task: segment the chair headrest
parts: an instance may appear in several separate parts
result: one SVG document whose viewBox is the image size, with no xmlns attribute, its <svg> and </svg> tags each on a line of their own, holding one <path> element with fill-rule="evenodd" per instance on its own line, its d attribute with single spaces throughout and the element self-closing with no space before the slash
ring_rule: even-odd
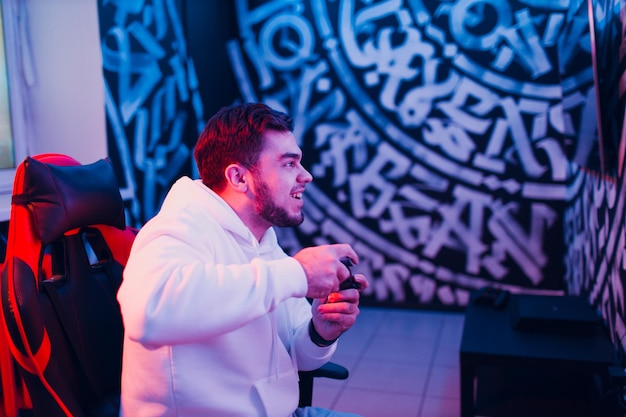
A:
<svg viewBox="0 0 626 417">
<path fill-rule="evenodd" d="M 106 158 L 87 165 L 59 165 L 43 162 L 28 156 L 22 164 L 24 181 L 21 194 L 13 194 L 12 203 L 26 206 L 32 214 L 34 225 L 43 244 L 48 244 L 59 238 L 66 232 L 76 228 L 93 225 L 107 225 L 125 229 L 125 220 L 123 202 L 116 177 L 110 160 Z"/>
</svg>

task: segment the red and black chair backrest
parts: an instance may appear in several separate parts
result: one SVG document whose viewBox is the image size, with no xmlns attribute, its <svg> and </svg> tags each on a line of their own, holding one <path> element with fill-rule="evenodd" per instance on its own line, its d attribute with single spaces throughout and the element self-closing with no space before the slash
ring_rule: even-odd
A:
<svg viewBox="0 0 626 417">
<path fill-rule="evenodd" d="M 49 417 L 64 416 L 118 416 L 123 326 L 116 295 L 136 230 L 125 225 L 124 206 L 112 165 L 107 158 L 85 166 L 65 155 L 45 154 L 26 158 L 16 170 L 7 240 L 7 249 L 1 279 L 1 294 L 3 331 L 19 375 L 23 380 L 35 416 Z"/>
</svg>

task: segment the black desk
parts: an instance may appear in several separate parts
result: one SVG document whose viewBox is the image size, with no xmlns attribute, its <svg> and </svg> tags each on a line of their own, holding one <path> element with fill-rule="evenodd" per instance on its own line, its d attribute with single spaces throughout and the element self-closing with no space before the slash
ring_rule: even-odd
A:
<svg viewBox="0 0 626 417">
<path fill-rule="evenodd" d="M 460 351 L 460 373 L 461 417 L 469 417 L 478 414 L 482 416 L 538 416 L 545 415 L 553 417 L 561 415 L 571 417 L 578 415 L 589 417 L 597 415 L 597 404 L 591 404 L 590 394 L 593 390 L 594 374 L 606 379 L 607 369 L 613 362 L 613 346 L 600 325 L 589 335 L 562 334 L 543 332 L 517 331 L 513 329 L 508 307 L 498 309 L 488 305 L 475 305 L 471 303 L 467 307 Z"/>
</svg>

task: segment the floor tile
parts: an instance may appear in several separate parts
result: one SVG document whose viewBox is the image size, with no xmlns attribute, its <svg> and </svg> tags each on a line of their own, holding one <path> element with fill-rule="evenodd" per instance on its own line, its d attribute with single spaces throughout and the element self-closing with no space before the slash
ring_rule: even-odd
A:
<svg viewBox="0 0 626 417">
<path fill-rule="evenodd" d="M 433 364 L 434 366 L 438 366 L 459 367 L 459 348 L 457 345 L 441 343 L 437 347 L 434 355 Z"/>
<path fill-rule="evenodd" d="M 421 396 L 424 391 L 426 379 L 429 369 L 428 365 L 413 363 L 363 359 L 356 368 L 351 371 L 351 375 L 347 382 L 347 388 L 356 389 L 376 390 Z"/>
<path fill-rule="evenodd" d="M 335 410 L 355 413 L 365 417 L 418 417 L 421 400 L 419 396 L 373 390 L 355 389 L 348 388 L 334 406 Z"/>
<path fill-rule="evenodd" d="M 459 417 L 459 385 L 458 358 L 464 320 L 463 313 L 391 309 L 372 307 L 362 307 L 356 324 L 341 337 L 333 362 L 340 363 L 348 368 L 350 375 L 344 382 L 322 378 L 316 380 L 313 395 L 313 405 L 359 414 L 365 417 Z"/>
<path fill-rule="evenodd" d="M 332 409 L 336 409 L 335 407 L 335 403 L 337 399 L 341 394 L 343 390 L 340 386 L 340 383 L 334 386 L 331 384 L 320 384 L 316 381 L 313 391 L 312 404 L 317 407 Z"/>
<path fill-rule="evenodd" d="M 432 367 L 426 392 L 426 396 L 432 397 L 458 399 L 460 398 L 460 385 L 459 372 L 458 368 L 442 367 Z"/>
<path fill-rule="evenodd" d="M 419 417 L 460 417 L 460 404 L 458 400 L 449 399 L 447 398 L 437 398 L 427 397 L 423 399 L 423 403 Z"/>
<path fill-rule="evenodd" d="M 368 347 L 363 356 L 364 359 L 373 360 L 383 360 L 405 362 L 424 364 L 430 364 L 433 359 L 435 351 L 435 341 L 422 338 L 416 340 L 409 334 L 404 336 L 397 336 L 392 338 L 386 337 L 378 337 L 373 340 Z"/>
<path fill-rule="evenodd" d="M 433 340 L 438 337 L 445 320 L 445 316 L 437 313 L 427 313 L 421 312 L 400 310 L 390 312 L 380 324 L 377 334 L 377 338 L 387 338 L 396 336 L 409 337 L 414 339 Z"/>
<path fill-rule="evenodd" d="M 451 313 L 446 315 L 442 329 L 441 336 L 440 340 L 442 344 L 447 345 L 451 345 L 456 347 L 460 347 L 463 329 L 464 321 L 464 316 L 459 313 Z"/>
</svg>

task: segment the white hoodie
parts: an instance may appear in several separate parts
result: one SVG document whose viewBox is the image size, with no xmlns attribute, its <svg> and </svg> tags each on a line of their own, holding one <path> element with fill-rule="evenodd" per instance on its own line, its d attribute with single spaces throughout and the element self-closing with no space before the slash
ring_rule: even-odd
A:
<svg viewBox="0 0 626 417">
<path fill-rule="evenodd" d="M 176 182 L 168 194 L 159 213 L 141 228 L 133 245 L 118 295 L 125 327 L 122 379 L 122 417 L 174 416 L 246 416 L 287 417 L 296 409 L 298 400 L 297 370 L 314 370 L 330 359 L 336 347 L 320 348 L 312 342 L 308 334 L 311 307 L 304 297 L 307 289 L 305 274 L 300 264 L 279 248 L 274 230 L 269 228 L 259 243 L 227 203 L 198 180 L 183 177 Z"/>
</svg>

